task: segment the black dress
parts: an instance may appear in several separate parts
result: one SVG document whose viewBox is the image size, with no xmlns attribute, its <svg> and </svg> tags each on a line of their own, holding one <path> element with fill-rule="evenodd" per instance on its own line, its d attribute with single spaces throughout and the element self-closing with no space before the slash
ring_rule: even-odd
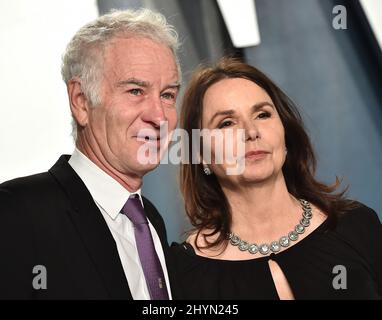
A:
<svg viewBox="0 0 382 320">
<path fill-rule="evenodd" d="M 327 220 L 305 238 L 285 250 L 271 256 L 239 261 L 220 260 L 196 255 L 191 245 L 187 243 L 172 245 L 171 249 L 174 271 L 172 286 L 174 299 L 279 299 L 268 264 L 269 259 L 276 261 L 284 273 L 294 295 L 295 299 L 382 299 L 382 226 L 375 212 L 362 204 L 359 208 L 351 210 L 340 218 L 335 229 L 328 229 Z"/>
</svg>

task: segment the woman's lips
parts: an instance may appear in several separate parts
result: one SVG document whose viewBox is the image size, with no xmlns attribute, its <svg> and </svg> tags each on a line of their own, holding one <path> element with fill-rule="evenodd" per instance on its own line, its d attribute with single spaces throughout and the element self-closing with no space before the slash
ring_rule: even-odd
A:
<svg viewBox="0 0 382 320">
<path fill-rule="evenodd" d="M 269 153 L 269 152 L 261 150 L 257 150 L 259 151 L 249 151 L 245 153 L 245 159 L 254 159 L 252 160 L 262 159 L 268 155 Z"/>
</svg>

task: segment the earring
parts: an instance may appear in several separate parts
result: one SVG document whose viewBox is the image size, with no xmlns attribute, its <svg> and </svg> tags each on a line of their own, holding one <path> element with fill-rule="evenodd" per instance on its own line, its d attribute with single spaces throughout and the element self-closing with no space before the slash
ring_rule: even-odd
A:
<svg viewBox="0 0 382 320">
<path fill-rule="evenodd" d="M 286 156 L 288 152 L 287 148 L 285 148 L 285 156 Z"/>
<path fill-rule="evenodd" d="M 202 170 L 204 170 L 205 175 L 207 175 L 207 176 L 212 174 L 212 170 L 211 172 L 210 168 L 206 167 Z"/>
</svg>

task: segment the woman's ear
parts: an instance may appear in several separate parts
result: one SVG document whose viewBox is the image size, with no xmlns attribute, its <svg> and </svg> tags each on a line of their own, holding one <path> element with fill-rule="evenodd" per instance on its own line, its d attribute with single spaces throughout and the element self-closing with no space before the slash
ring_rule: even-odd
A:
<svg viewBox="0 0 382 320">
<path fill-rule="evenodd" d="M 86 126 L 88 122 L 88 116 L 89 108 L 90 104 L 83 91 L 81 85 L 81 81 L 77 78 L 72 78 L 68 83 L 67 87 L 69 99 L 70 104 L 71 112 L 78 125 L 82 127 Z"/>
<path fill-rule="evenodd" d="M 207 175 L 211 175 L 212 173 L 212 171 L 204 160 L 202 159 L 201 163 L 202 161 L 203 170 L 206 176 Z"/>
</svg>

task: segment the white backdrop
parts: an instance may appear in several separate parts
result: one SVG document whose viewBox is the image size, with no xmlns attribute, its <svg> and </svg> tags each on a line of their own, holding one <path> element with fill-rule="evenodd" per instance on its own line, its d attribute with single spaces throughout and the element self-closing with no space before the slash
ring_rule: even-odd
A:
<svg viewBox="0 0 382 320">
<path fill-rule="evenodd" d="M 65 85 L 60 76 L 61 57 L 66 45 L 74 34 L 82 25 L 98 16 L 96 0 L 0 0 L 0 182 L 14 178 L 48 170 L 62 153 L 72 153 L 74 146 L 71 135 L 71 119 Z"/>
</svg>

